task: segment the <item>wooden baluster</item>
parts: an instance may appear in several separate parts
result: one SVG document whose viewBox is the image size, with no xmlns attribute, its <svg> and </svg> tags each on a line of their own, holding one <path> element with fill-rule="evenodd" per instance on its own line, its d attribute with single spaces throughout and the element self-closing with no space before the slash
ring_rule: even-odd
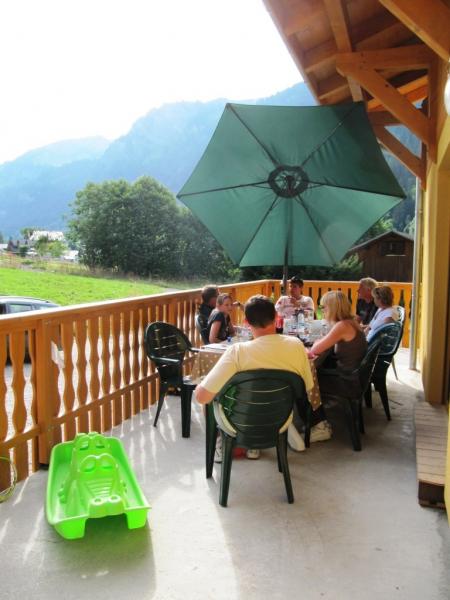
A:
<svg viewBox="0 0 450 600">
<path fill-rule="evenodd" d="M 75 391 L 73 383 L 73 377 L 74 367 L 72 354 L 73 348 L 73 321 L 61 323 L 61 341 L 64 354 L 64 376 L 63 403 L 66 415 L 70 414 L 73 410 L 75 399 Z M 76 423 L 75 418 L 70 418 L 64 422 L 64 439 L 68 441 L 72 440 L 76 434 Z"/>
<path fill-rule="evenodd" d="M 5 368 L 7 355 L 6 350 L 6 335 L 0 332 L 0 457 L 10 458 L 10 453 L 3 445 L 8 433 L 8 418 L 6 408 L 6 398 L 7 388 L 5 380 Z M 11 475 L 9 465 L 4 461 L 0 461 L 0 491 L 4 490 L 11 485 Z"/>
<path fill-rule="evenodd" d="M 113 346 L 113 368 L 112 375 L 114 391 L 119 392 L 121 385 L 120 347 L 120 321 L 121 317 L 120 313 L 113 313 L 111 316 L 112 324 Z M 117 393 L 115 396 L 113 406 L 113 424 L 117 425 L 121 423 L 123 419 L 123 416 L 121 396 Z"/>
<path fill-rule="evenodd" d="M 122 314 L 122 359 L 123 363 L 122 376 L 122 381 L 124 386 L 129 385 L 131 373 L 130 364 L 130 314 L 128 310 Z M 129 391 L 123 394 L 124 419 L 129 419 L 131 416 L 131 395 Z"/>
<path fill-rule="evenodd" d="M 96 316 L 90 319 L 87 322 L 89 346 L 90 350 L 89 355 L 89 367 L 90 374 L 89 381 L 90 403 L 97 401 L 99 397 L 100 388 L 99 369 L 99 353 L 98 349 L 99 341 L 99 330 L 98 317 Z M 100 407 L 91 408 L 90 415 L 90 427 L 91 431 L 102 432 L 101 413 Z"/>
<path fill-rule="evenodd" d="M 139 381 L 140 363 L 139 349 L 140 347 L 140 315 L 141 311 L 138 309 L 134 309 L 131 314 L 132 320 L 132 345 L 131 349 L 132 355 L 132 379 L 133 383 Z M 132 414 L 135 415 L 140 411 L 140 392 L 139 388 L 134 388 L 131 393 L 131 398 Z"/>
<path fill-rule="evenodd" d="M 75 336 L 77 351 L 77 358 L 76 365 L 78 378 L 77 387 L 77 392 L 78 404 L 80 408 L 86 407 L 88 392 L 86 373 L 87 362 L 86 357 L 86 344 L 87 334 L 86 330 L 87 326 L 85 320 L 75 322 Z M 89 416 L 87 411 L 83 411 L 78 418 L 78 431 L 82 433 L 89 433 Z"/>
<path fill-rule="evenodd" d="M 151 382 L 149 388 L 149 401 L 150 405 L 154 404 L 157 400 L 159 392 L 159 378 L 155 377 Z M 156 316 L 158 308 L 158 305 L 151 305 L 149 311 L 149 322 L 152 322 L 156 320 Z M 149 369 L 151 374 L 155 374 L 155 369 L 154 364 L 147 360 Z"/>
<path fill-rule="evenodd" d="M 25 351 L 25 331 L 15 331 L 9 337 L 9 352 L 12 365 L 13 376 L 11 386 L 14 396 L 12 419 L 14 430 L 14 435 L 20 434 L 24 432 L 26 426 L 27 412 L 24 395 L 25 385 L 25 379 L 23 371 Z M 29 475 L 28 459 L 28 449 L 27 442 L 23 442 L 16 445 L 13 449 L 14 462 L 16 467 L 19 481 L 25 478 Z"/>
<path fill-rule="evenodd" d="M 150 321 L 148 310 L 144 309 L 139 312 L 139 336 L 140 372 L 140 376 L 142 379 L 146 377 L 149 372 L 149 363 L 146 352 L 144 335 L 147 325 Z M 149 408 L 149 386 L 145 383 L 140 389 L 140 404 L 141 410 Z"/>
<path fill-rule="evenodd" d="M 28 332 L 28 345 L 31 362 L 30 382 L 31 390 L 31 401 L 30 412 L 32 419 L 32 424 L 37 426 L 37 387 L 36 364 L 36 332 L 34 328 Z M 31 460 L 33 473 L 39 469 L 39 458 L 38 437 L 34 437 L 31 441 L 31 449 L 32 455 Z"/>
<path fill-rule="evenodd" d="M 110 360 L 110 314 L 100 316 L 100 332 L 102 343 L 102 351 L 101 355 L 102 371 L 101 383 L 102 395 L 105 396 L 109 394 L 111 389 Z M 110 402 L 106 402 L 102 407 L 102 431 L 107 431 L 111 429 L 112 425 L 112 411 Z"/>
</svg>

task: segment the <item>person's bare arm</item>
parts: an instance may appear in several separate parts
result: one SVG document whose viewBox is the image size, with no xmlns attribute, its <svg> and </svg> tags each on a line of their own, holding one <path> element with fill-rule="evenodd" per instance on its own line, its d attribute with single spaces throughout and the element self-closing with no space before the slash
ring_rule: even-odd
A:
<svg viewBox="0 0 450 600">
<path fill-rule="evenodd" d="M 345 330 L 345 326 L 343 322 L 337 322 L 332 328 L 326 336 L 321 339 L 316 341 L 308 353 L 308 356 L 311 358 L 324 352 L 332 347 L 343 338 L 343 335 Z"/>
<path fill-rule="evenodd" d="M 209 337 L 209 343 L 220 343 L 221 340 L 218 337 L 221 325 L 220 321 L 214 321 L 211 326 Z"/>
<path fill-rule="evenodd" d="M 215 394 L 209 391 L 205 388 L 200 385 L 198 385 L 195 390 L 195 395 L 196 399 L 199 404 L 207 404 L 211 402 L 214 398 Z"/>
</svg>

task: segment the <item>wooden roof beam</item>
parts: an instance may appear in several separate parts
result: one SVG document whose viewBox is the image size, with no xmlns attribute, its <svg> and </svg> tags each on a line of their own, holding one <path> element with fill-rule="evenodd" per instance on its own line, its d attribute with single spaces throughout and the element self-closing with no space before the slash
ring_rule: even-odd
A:
<svg viewBox="0 0 450 600">
<path fill-rule="evenodd" d="M 362 69 L 390 69 L 413 70 L 428 68 L 433 58 L 433 54 L 425 44 L 417 44 L 413 45 L 379 50 L 373 50 L 341 54 L 339 56 L 339 60 L 341 67 L 346 64 L 355 65 Z"/>
<path fill-rule="evenodd" d="M 306 28 L 310 23 L 324 15 L 322 0 L 313 0 L 309 1 L 301 0 L 296 1 L 296 12 L 286 16 L 282 25 L 282 29 L 284 34 L 289 37 Z"/>
<path fill-rule="evenodd" d="M 433 139 L 429 124 L 428 118 L 418 110 L 393 86 L 373 69 L 369 68 L 365 68 L 352 61 L 345 55 L 342 60 L 338 55 L 336 64 L 338 72 L 344 75 L 351 75 L 375 98 L 390 112 L 421 139 L 427 146 L 431 145 Z"/>
<path fill-rule="evenodd" d="M 353 48 L 349 32 L 347 12 L 342 0 L 323 0 L 325 8 L 336 43 L 337 48 L 340 53 L 345 52 L 351 52 Z M 354 101 L 358 101 L 363 100 L 363 95 L 361 87 L 350 75 L 348 78 L 348 84 Z"/>
<path fill-rule="evenodd" d="M 299 41 L 295 35 L 287 35 L 285 32 L 282 24 L 286 19 L 285 13 L 281 11 L 280 3 L 276 0 L 263 0 L 267 10 L 272 20 L 277 28 L 282 39 L 291 56 L 309 88 L 318 101 L 318 93 L 316 80 L 313 74 L 304 73 L 303 65 L 303 51 Z"/>
<path fill-rule="evenodd" d="M 398 45 L 412 38 L 413 35 L 410 30 L 397 20 L 394 16 L 386 12 L 385 12 L 352 28 L 352 37 L 354 49 L 359 51 L 376 49 Z M 333 62 L 338 50 L 334 37 L 304 52 L 304 70 L 309 73 L 325 65 Z"/>
<path fill-rule="evenodd" d="M 388 111 L 382 111 L 368 112 L 368 117 L 373 127 L 378 126 L 383 126 L 381 127 L 390 126 L 401 125 L 401 123 L 398 118 L 397 118 Z"/>
<path fill-rule="evenodd" d="M 413 0 L 378 0 L 381 4 L 410 29 L 438 55 L 446 62 L 450 60 L 450 9 L 440 0 L 415 1 Z"/>
<path fill-rule="evenodd" d="M 318 95 L 319 100 L 324 100 L 329 96 L 342 91 L 348 89 L 348 80 L 337 73 L 319 82 Z"/>
<path fill-rule="evenodd" d="M 390 82 L 397 90 L 403 96 L 411 103 L 415 103 L 427 97 L 428 93 L 428 76 L 426 75 L 406 83 L 402 85 L 398 85 L 398 77 Z M 382 104 L 376 97 L 367 102 L 367 110 L 370 111 L 384 110 L 384 106 Z"/>
<path fill-rule="evenodd" d="M 416 177 L 421 181 L 423 187 L 425 187 L 426 171 L 425 166 L 421 158 L 420 158 L 413 153 L 405 146 L 392 134 L 384 127 L 380 125 L 374 125 L 373 129 L 376 136 L 382 145 L 390 152 Z"/>
</svg>

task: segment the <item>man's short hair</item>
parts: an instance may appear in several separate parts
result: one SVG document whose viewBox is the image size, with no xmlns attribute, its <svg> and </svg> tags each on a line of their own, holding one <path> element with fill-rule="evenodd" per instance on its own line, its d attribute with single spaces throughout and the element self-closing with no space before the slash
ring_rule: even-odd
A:
<svg viewBox="0 0 450 600">
<path fill-rule="evenodd" d="M 368 289 L 372 291 L 373 291 L 374 288 L 378 286 L 378 284 L 376 280 L 372 278 L 368 277 L 364 278 L 362 278 L 359 283 Z"/>
<path fill-rule="evenodd" d="M 218 296 L 219 295 L 219 291 L 217 287 L 218 286 L 205 286 L 202 290 L 201 295 L 203 303 L 208 304 L 211 299 Z"/>
<path fill-rule="evenodd" d="M 246 319 L 251 326 L 259 328 L 264 328 L 266 327 L 275 321 L 276 313 L 273 302 L 267 297 L 262 295 L 256 295 L 249 298 L 245 304 L 244 310 Z"/>
<path fill-rule="evenodd" d="M 296 275 L 295 275 L 288 281 L 292 284 L 295 284 L 299 286 L 299 287 L 303 287 L 304 286 L 304 282 L 302 278 L 300 276 Z"/>
</svg>

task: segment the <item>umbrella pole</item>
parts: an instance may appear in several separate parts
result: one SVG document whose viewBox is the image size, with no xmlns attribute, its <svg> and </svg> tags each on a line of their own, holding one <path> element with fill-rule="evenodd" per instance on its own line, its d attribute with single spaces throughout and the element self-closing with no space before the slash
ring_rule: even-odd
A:
<svg viewBox="0 0 450 600">
<path fill-rule="evenodd" d="M 285 253 L 285 258 L 283 268 L 283 294 L 286 295 L 287 293 L 287 289 L 288 269 L 288 244 L 286 244 Z"/>
</svg>

